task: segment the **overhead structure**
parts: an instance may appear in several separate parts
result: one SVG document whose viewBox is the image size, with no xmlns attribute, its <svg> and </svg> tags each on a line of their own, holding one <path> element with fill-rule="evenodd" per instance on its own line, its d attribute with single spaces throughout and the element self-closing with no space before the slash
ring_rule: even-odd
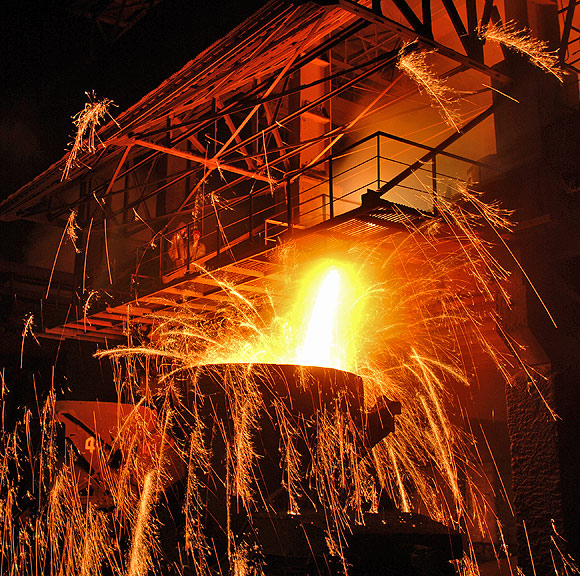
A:
<svg viewBox="0 0 580 576">
<path fill-rule="evenodd" d="M 575 73 L 580 73 L 580 12 L 577 8 L 577 2 L 573 0 L 568 1 L 564 0 L 558 3 L 558 12 L 560 23 L 560 43 L 558 49 L 558 57 L 561 63 L 567 68 Z"/>
<path fill-rule="evenodd" d="M 442 0 L 329 0 L 309 1 L 270 0 L 259 11 L 196 57 L 130 108 L 118 114 L 114 110 L 96 134 L 94 147 L 80 145 L 76 158 L 69 154 L 0 203 L 0 220 L 28 222 L 31 230 L 21 266 L 3 264 L 3 292 L 14 293 L 41 313 L 40 337 L 111 344 L 126 340 L 132 328 L 175 318 L 179 306 L 210 318 L 236 297 L 254 301 L 288 292 L 288 281 L 279 254 L 289 245 L 309 256 L 319 248 L 341 254 L 361 243 L 390 247 L 427 222 L 434 226 L 414 244 L 415 254 L 401 265 L 421 278 L 421 266 L 463 247 L 461 235 L 441 217 L 440 207 L 485 182 L 505 187 L 503 198 L 523 207 L 520 229 L 535 233 L 555 216 L 544 211 L 541 144 L 549 108 L 559 105 L 561 77 L 568 90 L 574 87 L 580 29 L 575 2 L 533 4 L 533 10 L 522 0 Z M 454 326 L 456 351 L 465 371 L 473 370 L 488 428 L 511 425 L 513 455 L 523 454 L 513 468 L 524 511 L 543 478 L 525 472 L 537 464 L 533 434 L 519 440 L 518 427 L 527 417 L 529 431 L 546 430 L 542 466 L 551 459 L 557 477 L 555 424 L 546 425 L 545 404 L 521 412 L 518 422 L 508 421 L 502 380 L 496 373 L 504 358 L 518 358 L 516 333 L 527 345 L 534 371 L 543 376 L 541 398 L 550 398 L 550 362 L 536 349 L 527 324 L 526 273 L 515 265 L 511 289 L 515 304 L 499 321 L 492 295 L 482 295 L 480 279 L 464 268 L 444 279 L 460 287 L 452 304 L 470 317 L 472 329 L 502 357 L 491 362 L 489 349 L 480 358 L 472 346 L 474 334 L 459 321 Z M 521 36 L 528 25 L 558 54 L 560 77 L 543 76 L 503 44 L 485 40 L 488 25 L 500 27 L 515 18 Z M 536 563 L 548 562 L 550 519 L 562 517 L 554 487 L 549 510 L 528 515 L 539 521 L 530 526 Z M 151 3 L 100 2 L 97 18 L 115 20 L 117 38 Z M 577 160 L 559 166 L 569 201 L 578 191 Z M 534 265 L 539 241 L 524 238 L 522 252 Z M 510 391 L 507 396 L 511 415 L 527 404 Z M 450 303 L 431 298 L 434 318 Z M 514 361 L 501 376 L 509 380 L 520 367 Z M 547 294 L 553 285 L 551 271 L 544 276 Z M 529 389 L 533 380 L 526 371 L 519 373 Z M 537 190 L 535 204 L 531 206 L 529 190 Z"/>
<path fill-rule="evenodd" d="M 58 257 L 75 261 L 76 285 L 67 288 L 77 296 L 77 315 L 67 318 L 64 326 L 47 326 L 46 335 L 100 340 L 124 333 L 112 316 L 96 317 L 87 331 L 87 300 L 95 291 L 108 293 L 98 304 L 93 296 L 91 314 L 116 313 L 134 302 L 134 308 L 158 312 L 164 299 L 177 291 L 178 280 L 207 274 L 198 266 L 213 270 L 244 260 L 242 277 L 250 292 L 269 271 L 249 272 L 279 240 L 280 236 L 321 224 L 360 206 L 361 196 L 367 189 L 378 190 L 385 199 L 418 211 L 431 212 L 435 194 L 453 195 L 455 188 L 486 168 L 485 156 L 494 152 L 491 122 L 493 83 L 509 91 L 509 78 L 491 66 L 504 57 L 498 47 L 486 45 L 477 31 L 499 12 L 493 5 L 469 0 L 464 8 L 445 1 L 443 12 L 424 1 L 420 9 L 401 0 L 387 6 L 340 0 L 334 3 L 272 1 L 222 39 L 215 43 L 131 108 L 111 119 L 99 130 L 97 151 L 83 150 L 64 179 L 67 156 L 0 204 L 2 219 L 25 219 L 63 229 L 73 211 L 81 231 L 79 240 L 83 258 L 62 252 Z M 450 85 L 457 126 L 446 125 L 437 107 L 397 65 L 403 53 L 426 51 L 429 70 Z M 192 254 L 190 239 L 194 229 L 199 229 L 205 254 Z M 181 290 L 178 297 L 187 300 L 208 292 Z"/>
</svg>

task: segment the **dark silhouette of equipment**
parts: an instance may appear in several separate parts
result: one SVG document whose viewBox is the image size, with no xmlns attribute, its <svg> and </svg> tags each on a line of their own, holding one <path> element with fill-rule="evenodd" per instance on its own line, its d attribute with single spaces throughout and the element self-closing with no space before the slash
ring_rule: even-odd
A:
<svg viewBox="0 0 580 576">
<path fill-rule="evenodd" d="M 217 364 L 194 367 L 174 379 L 171 394 L 163 396 L 165 409 L 169 403 L 173 422 L 167 429 L 162 421 L 162 409 L 124 404 L 67 401 L 56 403 L 58 419 L 64 424 L 66 440 L 74 446 L 81 475 L 80 487 L 91 485 L 91 500 L 105 510 L 113 504 L 102 478 L 122 469 L 126 454 L 120 437 L 141 425 L 148 442 L 138 447 L 141 465 L 147 468 L 164 449 L 164 498 L 160 500 L 162 524 L 161 547 L 167 558 L 167 574 L 178 560 L 176 552 L 185 524 L 183 506 L 188 474 L 195 474 L 199 487 L 197 505 L 206 540 L 212 543 L 207 562 L 216 573 L 227 569 L 227 557 L 232 545 L 245 545 L 267 575 L 342 573 L 344 565 L 329 548 L 329 538 L 337 527 L 331 517 L 342 514 L 339 541 L 350 575 L 391 574 L 419 575 L 455 574 L 450 561 L 462 557 L 460 535 L 423 515 L 400 512 L 384 494 L 376 507 L 364 506 L 357 512 L 346 504 L 355 490 L 357 467 L 368 458 L 373 447 L 395 430 L 395 415 L 401 412 L 400 404 L 382 397 L 368 410 L 362 379 L 355 374 L 330 368 L 272 364 Z M 189 447 L 193 433 L 202 443 L 206 461 L 194 469 L 182 460 Z M 244 467 L 253 497 L 249 507 L 237 489 L 239 469 Z M 347 482 L 340 483 L 335 476 L 341 466 Z M 181 565 L 183 575 L 195 570 Z"/>
</svg>

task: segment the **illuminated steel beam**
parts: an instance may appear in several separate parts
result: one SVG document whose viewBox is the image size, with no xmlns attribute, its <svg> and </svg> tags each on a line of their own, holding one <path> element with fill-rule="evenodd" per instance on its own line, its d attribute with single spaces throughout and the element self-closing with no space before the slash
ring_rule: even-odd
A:
<svg viewBox="0 0 580 576">
<path fill-rule="evenodd" d="M 476 0 L 466 0 L 467 23 L 467 27 L 469 42 L 469 48 L 468 53 L 475 59 L 481 62 L 484 62 L 483 41 L 479 39 L 479 29 Z"/>
<path fill-rule="evenodd" d="M 450 59 L 466 65 L 473 69 L 485 74 L 491 78 L 503 84 L 509 84 L 511 79 L 507 76 L 466 55 L 462 54 L 435 41 L 425 36 L 418 35 L 416 31 L 406 27 L 399 23 L 394 21 L 350 0 L 336 0 L 335 3 L 345 10 L 388 31 L 396 32 L 402 38 L 411 42 L 417 41 L 420 46 L 435 50 L 440 54 Z"/>
<path fill-rule="evenodd" d="M 315 108 L 335 96 L 340 94 L 356 84 L 382 69 L 390 63 L 393 63 L 397 59 L 398 51 L 391 51 L 380 56 L 364 64 L 365 68 L 372 63 L 371 67 L 343 85 L 332 90 L 317 98 L 310 102 L 306 103 L 302 106 L 278 121 L 272 126 L 265 128 L 258 133 L 251 136 L 242 142 L 242 145 L 246 145 L 274 131 L 279 126 L 284 126 L 304 113 Z M 232 147 L 228 150 L 228 155 L 240 149 L 240 144 Z"/>
<path fill-rule="evenodd" d="M 235 126 L 230 114 L 225 114 L 224 119 L 227 126 L 230 131 L 230 133 L 238 144 L 242 141 L 238 131 L 237 127 Z M 244 157 L 244 159 L 249 170 L 256 170 L 255 164 L 246 147 L 243 147 L 240 149 Z M 220 110 L 224 108 L 224 106 L 219 97 L 216 100 L 217 109 Z"/>
<path fill-rule="evenodd" d="M 391 51 L 388 56 L 380 55 L 359 65 L 341 69 L 339 71 L 307 84 L 301 84 L 291 89 L 284 88 L 281 92 L 276 92 L 266 96 L 257 94 L 255 89 L 248 93 L 237 95 L 235 100 L 220 111 L 212 111 L 210 116 L 199 117 L 189 121 L 185 121 L 175 125 L 171 128 L 181 128 L 190 127 L 190 129 L 183 132 L 179 138 L 172 141 L 174 145 L 188 138 L 190 134 L 194 134 L 207 128 L 224 117 L 226 113 L 230 114 L 238 114 L 250 109 L 257 105 L 263 105 L 274 102 L 279 103 L 281 99 L 319 85 L 331 82 L 342 77 L 347 77 L 352 73 L 362 73 L 354 81 L 350 80 L 328 96 L 331 97 L 351 86 L 358 81 L 364 80 L 368 75 L 360 72 L 364 69 L 388 58 L 394 62 L 397 52 Z M 153 130 L 141 131 L 140 138 L 149 138 L 164 134 L 168 131 L 164 127 Z M 374 67 L 371 73 L 377 72 Z M 145 128 L 149 124 L 143 124 Z"/>
<path fill-rule="evenodd" d="M 422 0 L 422 8 L 423 24 L 425 31 L 423 35 L 429 38 L 433 39 L 432 19 L 431 4 L 431 0 Z"/>
<path fill-rule="evenodd" d="M 128 139 L 133 144 L 192 161 L 211 169 L 218 169 L 247 177 L 253 179 L 273 184 L 278 182 L 257 172 L 252 172 L 226 164 L 220 162 L 211 158 L 206 158 L 181 150 L 175 148 L 171 148 L 154 143 L 138 139 Z"/>
<path fill-rule="evenodd" d="M 450 18 L 452 24 L 462 44 L 468 55 L 470 55 L 469 48 L 468 33 L 458 12 L 453 0 L 442 0 L 444 6 Z"/>
<path fill-rule="evenodd" d="M 263 106 L 267 120 L 269 125 L 276 125 L 276 117 L 279 105 L 274 112 L 269 108 L 269 103 L 264 103 Z M 280 151 L 286 151 L 288 147 L 284 143 L 283 139 L 277 126 L 273 132 L 273 135 L 276 143 Z M 284 163 L 285 170 L 290 171 L 290 166 L 289 161 L 285 158 Z"/>
<path fill-rule="evenodd" d="M 124 336 L 123 327 L 121 326 L 99 327 L 96 323 L 93 326 L 93 321 L 88 315 L 86 321 L 80 320 L 67 323 L 64 327 L 68 329 L 81 331 L 86 335 L 107 338 L 118 338 Z M 46 331 L 50 333 L 51 329 L 49 327 Z"/>
<path fill-rule="evenodd" d="M 565 8 L 566 12 L 565 20 L 562 31 L 562 36 L 559 50 L 558 55 L 560 63 L 564 63 L 568 46 L 574 16 L 575 8 L 577 4 L 577 0 L 570 0 L 567 7 Z"/>
<path fill-rule="evenodd" d="M 375 194 L 379 198 L 401 183 L 416 171 L 422 168 L 426 163 L 431 161 L 435 156 L 443 151 L 466 133 L 479 124 L 493 113 L 496 104 L 492 104 L 488 108 L 468 122 L 459 132 L 456 131 L 441 143 L 423 156 L 418 160 L 378 189 Z"/>
<path fill-rule="evenodd" d="M 429 36 L 430 31 L 432 37 L 432 32 L 428 29 L 425 26 L 413 11 L 405 0 L 393 0 L 393 2 L 398 9 L 415 31 L 418 35 L 425 36 Z"/>
<path fill-rule="evenodd" d="M 122 334 L 112 336 L 103 334 L 102 336 L 94 333 L 85 333 L 82 328 L 68 327 L 68 325 L 45 329 L 43 333 L 39 334 L 40 337 L 45 337 L 45 338 L 62 340 L 70 338 L 106 344 L 108 340 L 115 340 L 122 338 Z"/>
<path fill-rule="evenodd" d="M 206 128 L 227 114 L 237 114 L 249 109 L 256 105 L 262 105 L 269 102 L 277 101 L 281 98 L 319 84 L 324 83 L 345 75 L 350 72 L 355 72 L 363 68 L 359 66 L 344 70 L 307 85 L 302 85 L 291 90 L 284 89 L 265 98 L 262 93 L 268 88 L 270 79 L 262 81 L 248 92 L 236 95 L 235 101 L 227 105 L 220 111 L 214 111 L 210 117 L 203 118 L 201 124 L 199 117 L 194 120 L 180 123 L 174 126 L 179 127 L 195 126 L 186 134 L 195 133 Z M 350 37 L 355 35 L 368 26 L 369 22 L 359 21 L 349 26 L 338 34 L 297 59 L 295 63 L 284 74 L 285 81 L 304 66 L 319 57 Z M 158 124 L 162 116 L 141 124 L 141 137 L 148 138 L 167 132 L 165 128 L 148 128 L 153 124 Z M 171 111 L 172 116 L 178 116 L 199 107 L 199 99 L 194 102 L 174 107 Z M 372 65 L 375 60 L 371 60 L 364 65 Z"/>
<path fill-rule="evenodd" d="M 113 187 L 121 169 L 124 164 L 129 153 L 131 149 L 131 146 L 127 146 L 124 151 L 118 163 L 114 173 L 108 185 L 104 195 L 107 196 L 111 191 Z"/>
</svg>

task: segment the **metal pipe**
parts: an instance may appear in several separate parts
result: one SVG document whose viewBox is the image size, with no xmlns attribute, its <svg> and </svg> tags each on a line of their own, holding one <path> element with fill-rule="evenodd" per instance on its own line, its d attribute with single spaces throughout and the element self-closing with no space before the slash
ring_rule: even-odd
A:
<svg viewBox="0 0 580 576">
<path fill-rule="evenodd" d="M 290 178 L 286 178 L 286 192 L 287 214 L 287 220 L 288 228 L 290 231 L 293 227 L 292 206 L 291 191 L 291 187 Z"/>
<path fill-rule="evenodd" d="M 334 198 L 333 175 L 333 168 L 332 155 L 329 159 L 328 173 L 329 177 L 329 192 L 330 214 L 330 218 L 334 218 Z"/>
<path fill-rule="evenodd" d="M 377 176 L 378 188 L 380 188 L 381 184 L 380 159 L 381 161 L 380 152 L 380 134 L 377 133 L 376 140 L 377 138 Z"/>
</svg>

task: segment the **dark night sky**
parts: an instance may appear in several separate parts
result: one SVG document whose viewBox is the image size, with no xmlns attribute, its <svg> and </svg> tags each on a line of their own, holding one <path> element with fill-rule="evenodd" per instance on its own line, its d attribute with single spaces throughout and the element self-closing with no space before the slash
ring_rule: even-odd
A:
<svg viewBox="0 0 580 576">
<path fill-rule="evenodd" d="M 226 3 L 202 2 L 194 0 L 163 0 L 113 45 L 108 44 L 93 24 L 71 12 L 67 0 L 23 0 L 4 3 L 0 27 L 0 198 L 5 197 L 33 178 L 63 155 L 73 130 L 70 116 L 82 109 L 87 99 L 85 91 L 95 91 L 98 98 L 109 97 L 119 106 L 112 113 L 123 111 L 159 84 L 214 41 L 222 36 L 264 4 L 264 0 L 230 1 Z"/>
</svg>

